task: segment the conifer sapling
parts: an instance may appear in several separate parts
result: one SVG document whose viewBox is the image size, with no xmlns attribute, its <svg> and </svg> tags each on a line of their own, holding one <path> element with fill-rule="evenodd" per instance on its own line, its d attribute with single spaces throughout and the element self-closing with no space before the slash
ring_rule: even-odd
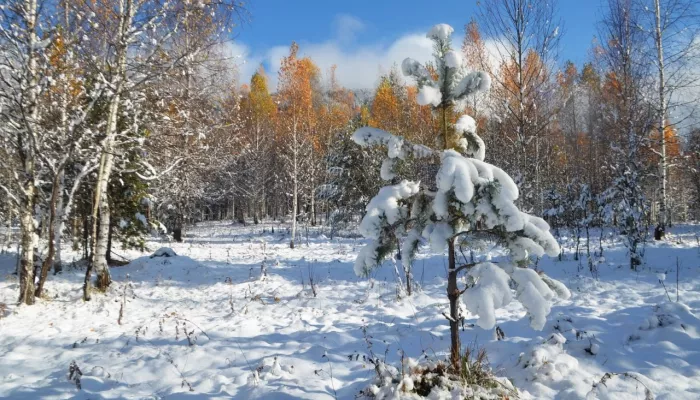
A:
<svg viewBox="0 0 700 400">
<path fill-rule="evenodd" d="M 366 207 L 366 213 L 360 225 L 360 233 L 371 241 L 359 252 L 354 271 L 364 277 L 401 244 L 402 261 L 407 268 L 412 262 L 420 243 L 427 242 L 433 251 L 442 252 L 447 248 L 449 260 L 447 292 L 450 304 L 451 349 L 450 362 L 455 373 L 460 369 L 459 298 L 462 294 L 467 309 L 478 316 L 477 324 L 486 330 L 495 327 L 495 309 L 505 307 L 514 297 L 525 306 L 533 329 L 542 329 L 553 297 L 569 298 L 570 294 L 564 285 L 527 267 L 531 257 L 558 256 L 560 249 L 544 219 L 521 212 L 515 204 L 519 194 L 517 186 L 509 175 L 499 168 L 485 162 L 485 144 L 477 134 L 477 123 L 469 115 L 462 115 L 468 96 L 490 89 L 490 78 L 485 72 L 467 72 L 460 53 L 451 47 L 452 28 L 444 23 L 432 28 L 426 36 L 434 42 L 434 63 L 427 67 L 409 58 L 402 62 L 403 74 L 418 82 L 418 103 L 430 106 L 441 123 L 434 148 L 411 143 L 403 138 L 375 128 L 365 127 L 353 133 L 353 141 L 362 146 L 381 145 L 387 147 L 387 157 L 381 168 L 382 179 L 395 183 L 382 188 Z M 455 245 L 469 246 L 482 239 L 495 240 L 508 250 L 508 261 L 498 264 L 490 262 L 457 265 Z M 440 164 L 437 173 L 422 180 L 417 172 L 412 176 L 399 176 L 399 164 L 411 159 L 421 165 Z M 460 290 L 457 278 L 462 270 L 466 272 L 473 284 Z"/>
</svg>

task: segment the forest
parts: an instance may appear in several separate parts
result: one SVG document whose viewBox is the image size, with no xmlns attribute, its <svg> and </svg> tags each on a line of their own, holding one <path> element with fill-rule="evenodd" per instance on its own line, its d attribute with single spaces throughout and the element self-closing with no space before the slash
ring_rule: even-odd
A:
<svg viewBox="0 0 700 400">
<path fill-rule="evenodd" d="M 601 0 L 596 32 L 579 64 L 559 56 L 566 25 L 552 0 L 481 0 L 459 28 L 439 23 L 426 32 L 434 53 L 431 60 L 398 59 L 377 76 L 375 88 L 346 87 L 338 76 L 344 65 L 323 69 L 293 40 L 273 76 L 262 63 L 248 81 L 241 78 L 241 65 L 227 46 L 244 24 L 256 24 L 249 4 L 235 0 L 2 0 L 0 7 L 0 333 L 0 354 L 9 362 L 0 368 L 0 398 L 166 398 L 189 395 L 204 398 L 564 398 L 609 399 L 697 398 L 700 394 L 700 119 L 700 6 L 691 0 Z M 46 366 L 38 354 L 53 355 Z"/>
</svg>

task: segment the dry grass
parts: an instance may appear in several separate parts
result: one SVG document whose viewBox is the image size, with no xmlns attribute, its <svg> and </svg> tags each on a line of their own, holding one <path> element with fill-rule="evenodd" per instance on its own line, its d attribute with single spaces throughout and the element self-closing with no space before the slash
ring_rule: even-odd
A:
<svg viewBox="0 0 700 400">
<path fill-rule="evenodd" d="M 421 379 L 415 383 L 414 392 L 421 396 L 428 396 L 433 388 L 438 385 L 446 379 L 450 381 L 458 381 L 465 387 L 478 388 L 482 388 L 491 393 L 509 393 L 507 394 L 500 394 L 500 399 L 507 400 L 517 399 L 517 392 L 509 389 L 495 377 L 489 365 L 487 354 L 485 349 L 474 346 L 470 346 L 465 351 L 461 359 L 460 372 L 456 374 L 454 370 L 447 362 L 439 362 L 433 365 L 422 367 L 418 367 L 411 372 L 421 375 Z"/>
</svg>

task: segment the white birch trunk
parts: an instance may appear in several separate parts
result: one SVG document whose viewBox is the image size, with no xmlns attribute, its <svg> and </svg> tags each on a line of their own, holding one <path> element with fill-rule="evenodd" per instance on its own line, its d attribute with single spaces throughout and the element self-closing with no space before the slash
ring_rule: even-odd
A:
<svg viewBox="0 0 700 400">
<path fill-rule="evenodd" d="M 298 193 L 298 159 L 299 145 L 296 122 L 293 125 L 293 130 L 292 169 L 293 178 L 292 209 L 291 213 L 292 221 L 290 248 L 295 248 L 295 242 L 297 226 Z"/>
<path fill-rule="evenodd" d="M 36 32 L 37 12 L 37 0 L 26 0 L 25 4 L 28 39 L 27 69 L 28 77 L 28 94 L 27 105 L 30 109 L 27 118 L 27 129 L 21 149 L 24 175 L 20 209 L 21 245 L 21 255 L 19 275 L 20 281 L 20 291 L 19 302 L 30 305 L 35 301 L 34 247 L 35 243 L 34 204 L 36 178 L 34 146 L 31 136 L 36 134 L 36 123 L 38 115 L 36 104 L 38 97 L 38 90 L 37 63 L 35 51 L 38 41 Z"/>
<path fill-rule="evenodd" d="M 21 251 L 19 272 L 20 286 L 20 291 L 19 302 L 29 305 L 34 304 L 35 298 L 34 254 L 35 236 L 35 227 L 33 215 L 33 202 L 29 201 L 24 203 L 20 213 L 21 243 Z M 30 193 L 33 195 L 33 188 Z"/>
<path fill-rule="evenodd" d="M 655 0 L 655 38 L 657 54 L 657 59 L 659 75 L 659 94 L 658 127 L 661 144 L 660 149 L 660 160 L 661 186 L 660 203 L 658 219 L 658 223 L 661 229 L 665 229 L 668 222 L 668 207 L 667 184 L 668 179 L 667 172 L 667 156 L 665 134 L 665 127 L 666 129 L 665 119 L 666 101 L 665 72 L 663 46 L 663 32 L 661 26 L 661 13 L 660 0 Z"/>
<path fill-rule="evenodd" d="M 106 136 L 103 142 L 99 171 L 95 189 L 95 201 L 92 213 L 93 222 L 92 231 L 92 259 L 86 273 L 83 296 L 85 300 L 90 300 L 90 277 L 92 268 L 96 271 L 97 279 L 97 287 L 101 290 L 105 290 L 111 282 L 106 256 L 106 251 L 108 244 L 109 222 L 109 207 L 107 196 L 108 185 L 113 166 L 115 137 L 117 133 L 117 123 L 119 106 L 121 99 L 121 94 L 126 76 L 127 47 L 127 37 L 133 20 L 134 12 L 132 0 L 120 0 L 119 5 L 119 25 L 117 31 L 120 37 L 116 40 L 118 44 L 116 72 L 113 80 L 115 91 L 110 101 L 108 115 Z M 98 216 L 100 222 L 98 227 Z"/>
<path fill-rule="evenodd" d="M 64 171 L 60 171 L 61 176 L 59 180 L 59 195 L 56 206 L 56 219 L 53 227 L 54 231 L 54 245 L 55 251 L 53 268 L 55 273 L 58 273 L 62 271 L 62 253 L 61 249 L 62 243 L 62 236 L 65 226 L 65 219 L 66 213 L 64 209 L 63 193 L 65 189 L 65 176 Z"/>
</svg>

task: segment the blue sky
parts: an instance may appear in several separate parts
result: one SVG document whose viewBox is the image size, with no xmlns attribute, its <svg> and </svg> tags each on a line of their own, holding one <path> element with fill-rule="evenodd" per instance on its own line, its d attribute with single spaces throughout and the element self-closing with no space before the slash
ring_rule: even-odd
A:
<svg viewBox="0 0 700 400">
<path fill-rule="evenodd" d="M 252 15 L 251 20 L 240 27 L 232 47 L 233 54 L 239 55 L 240 80 L 247 81 L 259 63 L 264 63 L 274 86 L 280 58 L 285 55 L 291 42 L 298 41 L 302 54 L 311 56 L 325 73 L 334 63 L 338 65 L 338 78 L 343 84 L 352 88 L 372 87 L 380 74 L 390 69 L 393 63 L 400 63 L 407 55 L 424 61 L 430 56 L 430 45 L 424 37 L 426 31 L 435 23 L 448 23 L 456 29 L 455 40 L 461 40 L 464 25 L 472 16 L 476 16 L 477 0 L 401 1 L 373 0 L 252 0 L 247 6 Z M 600 0 L 559 0 L 559 9 L 564 31 L 560 52 L 562 60 L 570 59 L 578 64 L 587 60 L 600 8 Z"/>
</svg>

